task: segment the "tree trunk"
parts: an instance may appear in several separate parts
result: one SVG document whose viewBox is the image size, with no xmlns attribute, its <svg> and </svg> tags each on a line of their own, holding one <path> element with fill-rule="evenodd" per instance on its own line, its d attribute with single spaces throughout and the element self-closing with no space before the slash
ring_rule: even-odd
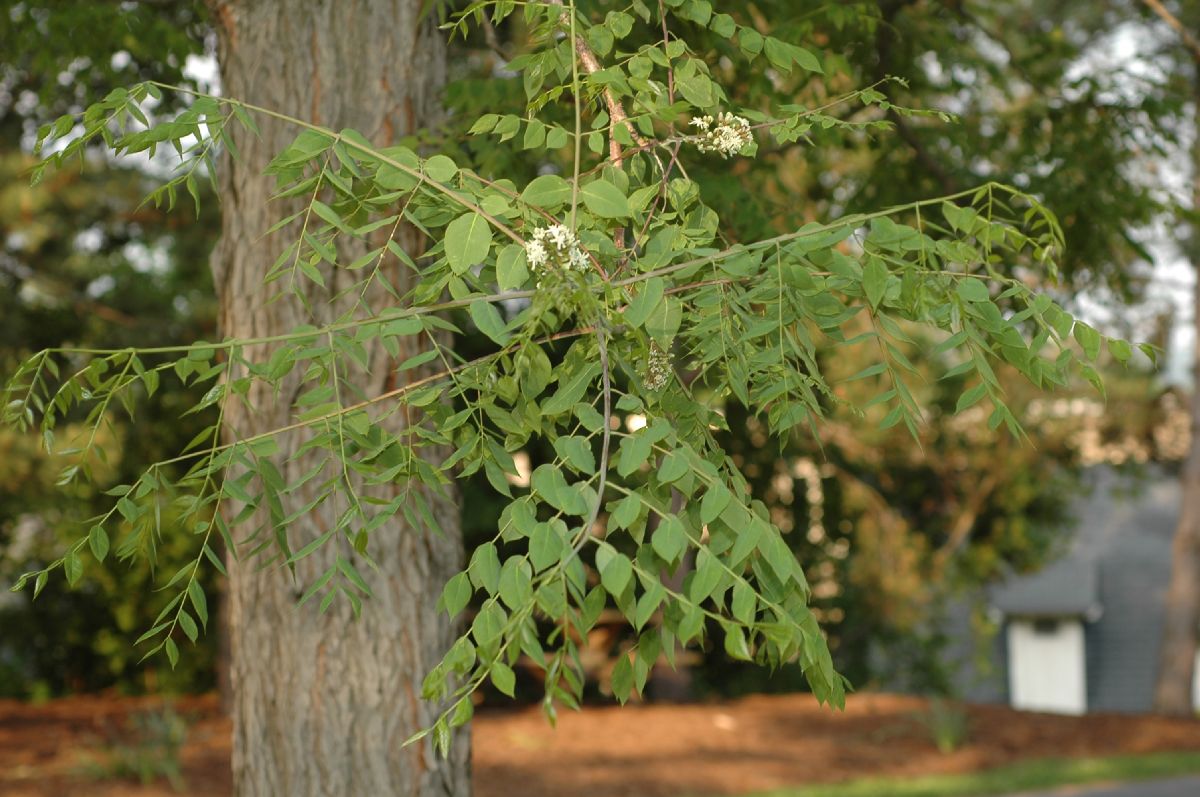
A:
<svg viewBox="0 0 1200 797">
<path fill-rule="evenodd" d="M 420 700 L 421 680 L 453 640 L 453 627 L 434 605 L 443 583 L 458 570 L 462 554 L 456 505 L 427 495 L 444 534 L 410 528 L 398 517 L 372 533 L 368 548 L 379 569 L 359 565 L 373 592 L 356 621 L 343 595 L 322 615 L 314 602 L 297 609 L 297 597 L 350 546 L 336 538 L 297 564 L 295 579 L 287 568 L 245 557 L 229 563 L 229 607 L 234 738 L 233 771 L 236 793 L 242 796 L 469 795 L 469 741 L 465 731 L 454 740 L 450 761 L 438 759 L 427 742 L 402 748 L 403 740 L 434 721 L 436 709 Z M 377 144 L 387 144 L 429 122 L 437 111 L 437 95 L 444 79 L 444 48 L 433 18 L 419 19 L 422 0 L 211 0 L 224 94 L 338 130 L 351 127 Z M 304 323 L 325 325 L 351 306 L 329 300 L 358 277 L 342 269 L 325 273 L 328 290 L 312 287 L 307 308 L 293 298 L 267 303 L 272 291 L 260 282 L 282 249 L 299 237 L 298 223 L 264 238 L 265 230 L 306 200 L 269 201 L 275 181 L 261 176 L 265 165 L 301 131 L 280 122 L 260 117 L 261 139 L 238 133 L 239 158 L 221 162 L 222 236 L 212 261 L 224 336 L 240 338 L 278 335 Z M 275 429 L 295 420 L 291 401 L 300 389 L 300 374 L 292 374 L 278 390 L 253 390 L 245 401 L 230 400 L 225 410 L 227 442 Z M 288 530 L 293 551 L 333 526 L 346 505 L 336 496 L 323 501 Z M 275 462 L 289 484 L 329 454 L 312 450 L 290 460 L 307 437 L 303 431 L 282 435 Z M 368 397 L 395 386 L 395 364 L 381 347 L 370 348 L 370 376 L 353 377 L 354 387 Z M 314 498 L 316 486 L 281 495 L 285 517 Z M 367 249 L 341 243 L 340 256 L 347 262 Z M 403 291 L 407 272 L 398 267 L 386 276 Z M 271 350 L 259 346 L 246 357 L 260 362 Z M 407 231 L 402 244 L 415 252 L 418 237 Z M 240 539 L 252 532 L 257 519 L 233 532 Z M 379 308 L 386 298 L 378 291 L 367 302 Z"/>
<path fill-rule="evenodd" d="M 1193 309 L 1193 325 L 1196 332 L 1193 357 L 1193 392 L 1191 402 L 1191 435 L 1190 448 L 1182 476 L 1182 492 L 1180 514 L 1172 549 L 1172 570 L 1164 617 L 1165 623 L 1155 695 L 1155 711 L 1168 715 L 1187 716 L 1193 715 L 1192 690 L 1200 620 L 1200 227 L 1193 225 L 1188 247 L 1196 273 Z M 1193 144 L 1193 211 L 1200 211 L 1200 136 Z M 1200 75 L 1196 75 L 1193 114 L 1194 123 L 1200 130 Z"/>
</svg>

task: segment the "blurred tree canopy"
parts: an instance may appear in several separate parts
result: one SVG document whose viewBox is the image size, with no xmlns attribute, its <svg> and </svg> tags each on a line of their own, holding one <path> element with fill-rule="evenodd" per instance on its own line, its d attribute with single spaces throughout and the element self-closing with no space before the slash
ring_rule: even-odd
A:
<svg viewBox="0 0 1200 797">
<path fill-rule="evenodd" d="M 1068 304 L 1076 289 L 1105 287 L 1124 300 L 1138 297 L 1150 261 L 1139 235 L 1170 203 L 1143 169 L 1176 145 L 1182 102 L 1172 77 L 1088 67 L 1121 11 L 1083 2 L 926 0 L 835 3 L 747 0 L 722 5 L 743 25 L 770 19 L 778 35 L 816 43 L 837 60 L 832 80 L 754 69 L 702 25 L 686 32 L 690 45 L 714 49 L 733 104 L 751 113 L 782 88 L 801 105 L 859 125 L 854 134 L 816 122 L 797 143 L 729 164 L 711 160 L 696 177 L 711 205 L 747 240 L 848 211 L 869 211 L 1000 178 L 1038 195 L 1061 216 L 1068 243 L 1059 298 Z M 144 171 L 93 164 L 82 174 L 61 173 L 33 190 L 21 179 L 32 129 L 136 79 L 184 83 L 187 58 L 207 52 L 208 26 L 202 2 L 70 2 L 6 2 L 0 14 L 0 38 L 7 56 L 0 73 L 0 371 L 30 351 L 46 346 L 188 341 L 216 334 L 207 256 L 217 229 L 214 201 L 203 201 L 199 220 L 139 204 L 153 183 Z M 916 447 L 903 429 L 869 433 L 858 418 L 836 412 L 818 440 L 799 436 L 783 449 L 763 447 L 757 420 L 731 405 L 729 446 L 741 456 L 746 474 L 785 530 L 808 572 L 840 669 L 858 684 L 874 678 L 870 646 L 884 645 L 931 686 L 940 678 L 922 622 L 940 599 L 933 584 L 980 583 L 1010 568 L 1033 568 L 1054 550 L 1079 465 L 1076 421 L 1049 413 L 1032 428 L 1038 448 L 996 439 L 948 419 L 958 384 L 934 381 L 925 386 L 935 412 Z M 88 582 L 93 592 L 43 592 L 36 622 L 27 607 L 28 593 L 0 600 L 0 640 L 21 639 L 19 647 L 0 644 L 0 681 L 18 694 L 109 686 L 144 687 L 130 644 L 154 617 L 150 572 L 135 568 Z M 539 164 L 465 134 L 463 122 L 485 112 L 521 114 L 525 102 L 521 78 L 506 70 L 529 34 L 515 14 L 496 31 L 488 27 L 457 45 L 443 129 L 426 132 L 426 149 L 467 149 L 481 174 L 535 175 Z M 90 514 L 98 496 L 79 491 L 66 504 L 52 487 L 56 468 L 39 457 L 36 441 L 0 435 L 0 578 L 9 579 L 58 545 L 65 525 Z M 130 481 L 122 463 L 157 460 L 189 441 L 201 421 L 178 417 L 197 397 L 182 395 L 141 408 L 155 433 L 134 435 L 117 427 L 107 450 L 115 481 Z M 501 507 L 481 479 L 463 523 L 469 542 L 489 536 Z M 860 104 L 830 104 L 835 96 L 871 84 L 899 105 L 929 110 L 917 115 Z M 760 682 L 715 652 L 702 676 L 707 683 L 747 688 Z M 208 685 L 213 636 L 174 678 L 184 688 Z M 1147 377 L 1133 375 L 1127 393 L 1139 402 L 1152 391 Z M 914 339 L 908 356 L 928 371 L 929 343 Z M 171 573 L 172 539 L 158 541 L 163 569 Z M 1154 420 L 1128 415 L 1125 424 L 1142 436 Z M 479 342 L 458 341 L 465 355 Z M 1014 409 L 1034 400 L 1014 396 Z"/>
<path fill-rule="evenodd" d="M 48 345 L 136 345 L 148 340 L 187 341 L 215 334 L 215 307 L 207 259 L 217 225 L 215 203 L 206 203 L 200 219 L 190 218 L 142 203 L 155 181 L 144 170 L 108 165 L 99 156 L 85 171 L 61 172 L 34 190 L 25 172 L 35 163 L 27 144 L 37 125 L 79 108 L 117 86 L 144 78 L 181 81 L 187 54 L 202 52 L 206 28 L 198 4 L 7 3 L 0 12 L 0 37 L 6 57 L 0 68 L 0 372 L 8 372 L 21 357 Z M 0 593 L 0 695 L 42 695 L 117 685 L 128 690 L 163 687 L 193 689 L 211 686 L 213 651 L 210 645 L 175 672 L 144 669 L 134 643 L 158 612 L 151 599 L 157 574 L 141 562 L 100 572 L 82 590 L 45 595 L 34 614 L 27 594 Z M 81 519 L 94 515 L 106 498 L 81 485 L 65 493 L 54 484 L 63 463 L 50 461 L 35 440 L 0 430 L 0 579 L 8 584 L 30 564 L 55 558 L 62 542 L 76 532 Z M 101 444 L 112 481 L 125 480 L 144 457 L 160 458 L 180 449 L 201 428 L 198 419 L 179 416 L 199 398 L 181 390 L 141 407 L 152 433 L 114 426 Z M 171 570 L 186 550 L 186 540 L 168 537 L 143 543 L 157 546 L 160 566 Z"/>
</svg>

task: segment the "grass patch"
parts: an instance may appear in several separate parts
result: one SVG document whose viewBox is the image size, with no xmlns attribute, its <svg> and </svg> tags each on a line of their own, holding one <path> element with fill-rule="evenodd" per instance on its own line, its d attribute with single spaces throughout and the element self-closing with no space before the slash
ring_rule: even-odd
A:
<svg viewBox="0 0 1200 797">
<path fill-rule="evenodd" d="M 979 797 L 1097 782 L 1125 782 L 1200 773 L 1200 752 L 1181 752 L 1118 756 L 1102 758 L 1057 758 L 1037 759 L 974 773 L 907 778 L 871 778 L 758 793 L 746 797 Z"/>
</svg>

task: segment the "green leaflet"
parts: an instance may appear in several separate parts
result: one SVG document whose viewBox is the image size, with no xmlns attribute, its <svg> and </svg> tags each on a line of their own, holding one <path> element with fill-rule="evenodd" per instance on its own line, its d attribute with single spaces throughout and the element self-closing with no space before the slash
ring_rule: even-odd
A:
<svg viewBox="0 0 1200 797">
<path fill-rule="evenodd" d="M 480 330 L 495 342 L 501 345 L 507 344 L 510 338 L 505 322 L 495 305 L 483 299 L 475 299 L 469 306 L 469 311 L 472 319 Z"/>
<path fill-rule="evenodd" d="M 487 258 L 491 246 L 492 236 L 490 224 L 484 217 L 474 211 L 458 217 L 448 225 L 445 235 L 445 248 L 447 261 L 455 274 L 465 273 L 469 268 L 482 262 Z"/>
<path fill-rule="evenodd" d="M 643 327 L 663 299 L 665 284 L 661 278 L 652 277 L 643 284 L 640 290 L 630 302 L 625 311 L 625 320 L 633 327 Z"/>
<path fill-rule="evenodd" d="M 549 211 L 554 212 L 570 201 L 572 191 L 570 183 L 558 175 L 549 174 L 540 176 L 531 181 L 521 193 L 521 199 L 530 205 Z"/>
<path fill-rule="evenodd" d="M 526 255 L 524 247 L 517 244 L 511 244 L 501 249 L 497 259 L 496 267 L 498 286 L 505 291 L 517 290 L 523 287 L 529 278 L 529 273 Z"/>
<path fill-rule="evenodd" d="M 596 180 L 582 186 L 579 193 L 583 205 L 591 212 L 600 217 L 607 219 L 617 219 L 628 218 L 630 214 L 629 202 L 623 193 L 614 185 L 604 180 Z"/>
</svg>

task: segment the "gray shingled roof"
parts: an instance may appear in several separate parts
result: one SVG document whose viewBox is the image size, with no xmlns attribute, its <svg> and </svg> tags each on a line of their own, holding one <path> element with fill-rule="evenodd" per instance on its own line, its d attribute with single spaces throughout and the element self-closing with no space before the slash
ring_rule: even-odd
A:
<svg viewBox="0 0 1200 797">
<path fill-rule="evenodd" d="M 1101 608 L 1096 564 L 1089 559 L 1068 558 L 1056 562 L 1033 574 L 1011 579 L 991 591 L 989 604 L 1009 616 L 1082 616 L 1096 620 Z"/>
</svg>

